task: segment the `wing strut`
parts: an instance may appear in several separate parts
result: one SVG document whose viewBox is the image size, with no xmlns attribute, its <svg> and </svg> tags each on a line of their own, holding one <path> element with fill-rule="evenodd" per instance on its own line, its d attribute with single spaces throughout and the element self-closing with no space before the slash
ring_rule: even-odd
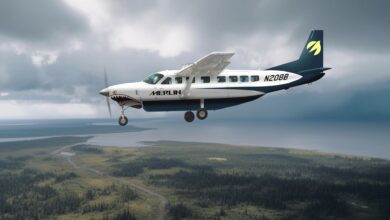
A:
<svg viewBox="0 0 390 220">
<path fill-rule="evenodd" d="M 187 81 L 186 79 L 186 85 L 183 91 L 182 96 L 183 97 L 187 97 L 189 94 L 192 83 L 195 76 L 196 75 L 191 75 Z"/>
</svg>

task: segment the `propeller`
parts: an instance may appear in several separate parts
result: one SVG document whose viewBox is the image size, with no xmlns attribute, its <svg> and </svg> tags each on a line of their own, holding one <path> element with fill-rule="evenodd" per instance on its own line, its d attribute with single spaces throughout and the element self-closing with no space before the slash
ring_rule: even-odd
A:
<svg viewBox="0 0 390 220">
<path fill-rule="evenodd" d="M 111 106 L 110 105 L 109 96 L 106 96 L 106 101 L 109 113 L 110 118 L 112 118 Z M 108 88 L 109 87 L 107 74 L 106 69 L 104 66 L 104 76 L 105 88 Z"/>
</svg>

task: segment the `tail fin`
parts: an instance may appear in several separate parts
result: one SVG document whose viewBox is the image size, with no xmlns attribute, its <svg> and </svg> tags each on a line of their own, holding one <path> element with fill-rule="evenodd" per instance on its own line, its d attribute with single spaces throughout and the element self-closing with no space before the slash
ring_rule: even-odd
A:
<svg viewBox="0 0 390 220">
<path fill-rule="evenodd" d="M 324 50 L 323 43 L 323 30 L 313 30 L 310 35 L 302 51 L 299 59 L 295 61 L 280 65 L 267 69 L 270 70 L 279 70 L 297 73 L 302 72 L 321 72 L 329 68 L 323 68 L 323 56 Z"/>
<path fill-rule="evenodd" d="M 308 67 L 305 69 L 312 69 L 319 68 L 323 67 L 323 54 L 324 50 L 323 45 L 323 31 L 321 30 L 313 30 L 310 35 L 303 49 L 299 59 L 300 62 L 302 67 Z"/>
</svg>

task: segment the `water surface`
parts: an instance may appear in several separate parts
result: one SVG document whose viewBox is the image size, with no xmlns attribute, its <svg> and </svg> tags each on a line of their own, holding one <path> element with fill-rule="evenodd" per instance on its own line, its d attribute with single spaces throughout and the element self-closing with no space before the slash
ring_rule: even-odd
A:
<svg viewBox="0 0 390 220">
<path fill-rule="evenodd" d="M 168 118 L 166 119 L 152 119 L 130 120 L 129 125 L 125 127 L 118 126 L 116 120 L 89 119 L 81 120 L 36 120 L 0 121 L 0 141 L 11 141 L 23 139 L 33 139 L 50 136 L 79 135 L 93 135 L 93 138 L 89 139 L 89 143 L 107 146 L 130 147 L 137 147 L 144 146 L 141 142 L 165 140 L 172 141 L 219 143 L 241 146 L 259 146 L 293 148 L 315 150 L 325 152 L 377 157 L 390 159 L 390 123 L 366 122 L 280 122 L 240 120 L 218 120 L 214 119 L 189 123 L 184 122 L 182 118 Z"/>
</svg>

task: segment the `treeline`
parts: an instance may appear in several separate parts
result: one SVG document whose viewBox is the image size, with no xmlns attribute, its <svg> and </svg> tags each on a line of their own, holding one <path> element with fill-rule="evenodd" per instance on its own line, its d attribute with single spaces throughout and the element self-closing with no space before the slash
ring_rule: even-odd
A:
<svg viewBox="0 0 390 220">
<path fill-rule="evenodd" d="M 340 168 L 323 166 L 311 167 L 310 170 L 311 172 L 320 178 L 327 179 L 337 179 L 345 181 L 352 181 L 357 179 L 371 181 L 386 182 L 390 182 L 390 164 L 383 165 L 374 165 L 368 166 L 362 169 L 350 168 Z"/>
<path fill-rule="evenodd" d="M 57 181 L 64 180 L 63 176 L 72 177 L 76 177 L 77 175 L 73 173 L 58 174 L 50 173 L 42 173 L 32 169 L 24 169 L 19 174 L 11 173 L 0 173 L 0 219 L 4 218 L 9 219 L 40 219 L 46 216 L 56 214 L 61 214 L 67 212 L 76 210 L 80 206 L 81 200 L 78 195 L 71 193 L 61 193 L 49 185 L 40 185 L 39 182 L 50 180 Z"/>
<path fill-rule="evenodd" d="M 172 205 L 168 204 L 167 210 L 168 208 L 168 213 L 172 218 L 172 220 L 177 220 L 182 219 L 188 217 L 189 217 L 192 215 L 192 211 L 186 206 L 182 203 L 178 203 L 180 204 Z"/>
<path fill-rule="evenodd" d="M 174 159 L 168 159 L 153 157 L 149 158 L 143 158 L 135 160 L 130 162 L 124 163 L 119 164 L 115 166 L 116 170 L 112 173 L 117 176 L 122 176 L 131 177 L 136 176 L 142 173 L 144 168 L 155 169 L 166 169 L 174 167 L 185 167 L 188 165 L 186 164 L 180 160 Z"/>
<path fill-rule="evenodd" d="M 18 161 L 6 159 L 0 159 L 0 168 L 1 170 L 10 169 L 16 169 L 21 167 L 21 163 Z"/>
<path fill-rule="evenodd" d="M 99 196 L 105 196 L 109 195 L 114 192 L 118 194 L 119 198 L 113 202 L 91 202 L 84 204 L 81 208 L 81 213 L 96 212 L 103 212 L 103 211 L 115 209 L 121 206 L 122 204 L 127 203 L 136 199 L 139 198 L 138 194 L 134 190 L 127 186 L 112 184 L 111 186 L 102 188 L 94 188 L 88 189 L 84 196 L 86 201 L 93 200 Z"/>
<path fill-rule="evenodd" d="M 78 144 L 80 145 L 76 145 L 72 147 L 72 150 L 75 151 L 85 153 L 98 154 L 102 154 L 104 151 L 101 149 L 100 148 L 89 145 L 83 144 Z"/>
<path fill-rule="evenodd" d="M 229 207 L 240 204 L 247 204 L 279 210 L 284 210 L 288 209 L 290 204 L 297 202 L 302 202 L 308 204 L 302 209 L 296 210 L 295 215 L 291 214 L 292 219 L 298 216 L 305 219 L 317 219 L 321 216 L 332 216 L 341 218 L 354 216 L 351 207 L 345 199 L 345 195 L 349 195 L 371 204 L 390 204 L 390 183 L 360 181 L 357 179 L 343 183 L 320 181 L 308 178 L 281 178 L 267 174 L 259 176 L 249 175 L 241 175 L 237 173 L 225 174 L 219 174 L 213 171 L 207 170 L 197 170 L 195 171 L 180 171 L 173 175 L 155 175 L 150 177 L 151 183 L 175 188 L 178 193 L 189 198 L 196 198 L 204 205 Z M 390 209 L 378 209 L 379 216 L 390 216 Z"/>
<path fill-rule="evenodd" d="M 113 175 L 118 176 L 133 177 L 143 173 L 144 169 L 167 169 L 175 167 L 186 168 L 194 170 L 199 170 L 197 169 L 206 170 L 212 170 L 212 168 L 207 166 L 197 166 L 188 164 L 181 160 L 177 159 L 173 159 L 169 158 L 170 159 L 154 157 L 148 158 L 142 158 L 134 160 L 129 162 L 116 164 L 114 167 Z"/>
<path fill-rule="evenodd" d="M 44 139 L 30 140 L 15 141 L 7 142 L 0 142 L 0 152 L 3 151 L 14 151 L 26 149 L 39 148 L 43 148 L 57 146 L 63 146 L 87 141 L 90 137 L 77 137 L 70 136 L 66 137 L 53 137 Z"/>
<path fill-rule="evenodd" d="M 67 190 L 57 190 L 51 185 L 78 177 L 74 172 L 58 174 L 49 172 L 42 173 L 32 169 L 24 169 L 19 172 L 4 172 L 0 173 L 0 219 L 44 219 L 49 217 L 72 212 L 86 213 L 91 212 L 103 212 L 107 210 L 116 210 L 121 208 L 123 204 L 138 198 L 137 194 L 134 190 L 127 186 L 113 184 L 109 186 L 101 188 L 90 188 L 83 194 Z M 113 193 L 119 196 L 117 200 L 110 203 L 98 202 L 92 201 L 100 196 L 110 195 Z M 113 216 L 107 216 L 111 219 L 136 219 L 128 210 L 119 212 Z M 102 218 L 108 217 L 102 213 Z"/>
<path fill-rule="evenodd" d="M 103 216 L 103 220 L 134 220 L 138 219 L 128 210 L 130 209 L 125 209 L 123 210 L 118 213 L 111 216 L 109 215 L 105 215 Z"/>
<path fill-rule="evenodd" d="M 24 162 L 27 160 L 33 158 L 30 156 L 23 156 L 15 157 L 9 156 L 3 159 L 0 159 L 0 171 L 9 170 L 13 170 L 22 168 L 24 166 Z"/>
</svg>

